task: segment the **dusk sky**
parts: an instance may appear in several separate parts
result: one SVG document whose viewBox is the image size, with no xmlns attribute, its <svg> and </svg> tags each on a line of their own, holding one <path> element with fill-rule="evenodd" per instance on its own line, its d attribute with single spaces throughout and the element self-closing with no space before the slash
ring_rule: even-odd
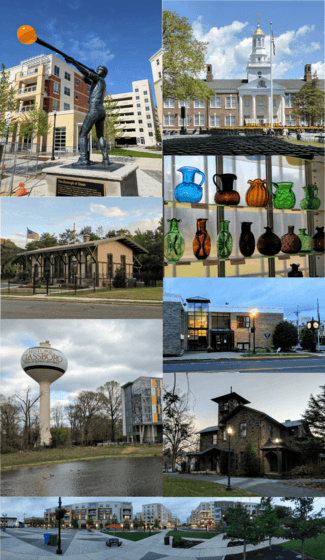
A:
<svg viewBox="0 0 325 560">
<path fill-rule="evenodd" d="M 320 385 L 324 385 L 324 373 L 310 373 L 312 374 L 279 372 L 273 373 L 236 373 L 195 372 L 183 373 L 177 372 L 176 381 L 182 392 L 187 394 L 190 388 L 189 403 L 190 413 L 194 415 L 194 421 L 198 431 L 210 426 L 218 426 L 218 405 L 210 399 L 227 394 L 232 390 L 250 402 L 247 406 L 265 413 L 282 423 L 288 420 L 299 420 L 306 409 L 311 393 L 315 396 L 321 393 Z M 174 373 L 164 373 L 164 385 L 165 389 L 172 386 L 174 382 Z"/>
<path fill-rule="evenodd" d="M 41 10 L 38 3 L 32 2 L 27 4 L 21 0 L 13 2 L 2 2 L 1 15 L 6 24 L 6 33 L 1 33 L 0 42 L 1 61 L 8 68 L 19 65 L 21 61 L 43 54 L 48 55 L 54 52 L 36 43 L 25 45 L 17 39 L 17 29 L 23 25 L 29 25 L 34 28 L 39 38 L 91 68 L 96 69 L 98 65 L 102 64 L 108 67 L 106 83 L 108 93 L 113 94 L 132 92 L 132 81 L 147 79 L 153 84 L 150 59 L 161 47 L 161 5 L 160 1 L 142 0 L 135 2 L 127 0 L 122 3 L 79 0 L 57 0 L 54 5 L 50 0 L 43 0 Z M 61 59 L 61 55 L 56 55 Z"/>
<path fill-rule="evenodd" d="M 317 317 L 317 297 L 319 301 L 321 321 L 325 319 L 325 280 L 320 278 L 299 278 L 298 283 L 296 278 L 261 279 L 257 278 L 180 278 L 176 279 L 168 278 L 164 280 L 164 293 L 180 294 L 184 300 L 191 297 L 200 296 L 210 299 L 212 305 L 223 305 L 227 303 L 231 306 L 248 306 L 253 308 L 264 307 L 284 307 L 284 316 L 291 320 L 296 319 L 295 311 L 299 305 L 300 318 L 311 316 Z"/>
<path fill-rule="evenodd" d="M 257 26 L 257 14 L 260 13 L 260 26 L 266 37 L 265 44 L 268 55 L 270 50 L 270 22 L 273 22 L 273 34 L 275 42 L 275 55 L 273 59 L 273 77 L 283 79 L 302 78 L 304 74 L 304 64 L 312 63 L 312 72 L 316 70 L 319 78 L 324 78 L 325 74 L 324 53 L 324 3 L 319 1 L 258 1 L 197 1 L 163 1 L 163 9 L 175 12 L 182 17 L 187 17 L 197 39 L 209 43 L 206 62 L 212 64 L 214 79 L 231 78 L 246 78 L 246 67 L 252 46 L 252 41 L 251 37 Z"/>
<path fill-rule="evenodd" d="M 1 236 L 6 239 L 10 239 L 17 245 L 23 248 L 26 244 L 26 237 L 27 227 L 40 235 L 45 232 L 58 235 L 68 229 L 73 229 L 74 222 L 78 233 L 84 226 L 91 226 L 94 232 L 101 225 L 105 235 L 109 229 L 128 229 L 133 234 L 137 228 L 143 231 L 157 228 L 162 215 L 162 202 L 160 198 L 149 197 L 145 198 L 113 197 L 105 199 L 82 197 L 67 197 L 63 204 L 61 199 L 53 197 L 35 198 L 2 199 L 2 221 Z"/>
<path fill-rule="evenodd" d="M 1 499 L 1 515 L 5 513 L 9 516 L 15 516 L 23 522 L 24 516 L 39 516 L 43 517 L 45 509 L 58 506 L 58 498 L 53 497 L 49 498 L 11 498 L 5 497 Z M 203 499 L 197 498 L 160 498 L 159 503 L 161 503 L 171 510 L 172 514 L 179 517 L 182 523 L 186 523 L 186 518 L 190 515 L 191 511 L 197 507 L 201 501 L 207 502 L 210 501 L 218 501 L 218 499 L 211 497 L 204 497 Z M 157 503 L 157 498 L 139 498 L 117 497 L 112 498 L 108 497 L 63 497 L 62 502 L 63 506 L 84 501 L 85 502 L 95 502 L 108 500 L 121 501 L 131 501 L 133 505 L 133 510 L 134 514 L 142 511 L 142 505 L 153 503 Z M 314 503 L 314 508 L 316 512 L 320 511 L 325 505 L 325 498 L 315 498 Z M 260 503 L 260 498 L 239 498 L 233 499 L 236 501 L 256 503 Z M 292 507 L 292 502 L 282 502 L 280 498 L 273 498 L 273 504 L 286 505 Z"/>
</svg>

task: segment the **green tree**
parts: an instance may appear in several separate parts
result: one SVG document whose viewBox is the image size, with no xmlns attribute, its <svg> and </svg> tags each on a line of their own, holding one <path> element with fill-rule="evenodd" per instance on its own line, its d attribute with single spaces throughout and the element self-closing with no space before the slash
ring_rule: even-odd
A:
<svg viewBox="0 0 325 560">
<path fill-rule="evenodd" d="M 247 510 L 244 509 L 240 504 L 236 504 L 235 508 L 228 509 L 224 517 L 228 527 L 225 528 L 225 533 L 222 539 L 231 539 L 231 541 L 238 540 L 243 540 L 244 546 L 244 550 L 243 559 L 246 560 L 246 541 L 249 541 L 251 544 L 256 545 L 264 539 L 264 535 L 259 529 L 255 516 L 251 517 Z"/>
<path fill-rule="evenodd" d="M 311 329 L 307 328 L 303 329 L 300 335 L 300 343 L 303 349 L 306 350 L 311 351 L 313 350 L 315 345 L 314 338 L 314 334 Z"/>
<path fill-rule="evenodd" d="M 148 254 L 141 254 L 137 256 L 137 258 L 141 265 L 140 273 L 144 280 L 155 280 L 158 278 L 162 278 L 163 274 L 163 246 L 164 242 L 163 229 L 163 222 L 161 218 L 158 227 L 154 230 L 147 230 L 146 232 L 142 232 L 138 229 L 132 237 L 133 240 L 148 251 Z"/>
<path fill-rule="evenodd" d="M 63 446 L 65 445 L 69 437 L 69 430 L 66 428 L 60 427 L 62 428 L 51 428 L 52 444 L 54 447 Z"/>
<path fill-rule="evenodd" d="M 104 100 L 104 108 L 106 113 L 106 117 L 104 123 L 104 136 L 107 144 L 109 141 L 113 143 L 113 147 L 115 147 L 115 142 L 116 138 L 120 138 L 123 134 L 124 129 L 124 125 L 120 124 L 121 117 L 119 113 L 118 103 L 113 100 L 112 95 L 108 95 Z M 96 129 L 95 125 L 92 129 L 92 134 L 94 139 L 98 142 L 98 138 L 96 133 Z"/>
<path fill-rule="evenodd" d="M 304 554 L 305 540 L 309 538 L 316 538 L 323 532 L 324 520 L 322 517 L 324 511 L 324 507 L 320 512 L 315 513 L 313 505 L 314 503 L 314 498 L 305 497 L 301 498 L 291 498 L 283 497 L 281 501 L 290 501 L 295 505 L 295 509 L 290 509 L 286 519 L 283 538 L 290 540 L 301 540 L 301 558 L 304 560 Z"/>
<path fill-rule="evenodd" d="M 265 510 L 260 510 L 257 520 L 259 531 L 263 534 L 265 539 L 268 538 L 269 540 L 269 547 L 272 551 L 271 541 L 273 537 L 280 538 L 282 534 L 282 523 L 277 514 L 277 509 L 272 507 L 272 498 L 261 498 L 261 506 L 264 506 Z"/>
<path fill-rule="evenodd" d="M 5 265 L 3 269 L 4 274 L 10 277 L 13 276 L 15 276 L 20 270 L 20 265 L 12 260 Z"/>
<path fill-rule="evenodd" d="M 66 245 L 76 243 L 80 242 L 79 235 L 74 229 L 71 229 L 67 228 L 64 232 L 59 234 L 59 244 L 62 245 Z"/>
<path fill-rule="evenodd" d="M 34 250 L 38 248 L 43 248 L 50 247 L 58 245 L 58 241 L 55 235 L 53 234 L 48 233 L 44 233 L 40 235 L 40 239 L 37 241 L 33 241 L 27 244 L 26 247 L 26 251 L 30 251 Z"/>
<path fill-rule="evenodd" d="M 17 253 L 22 252 L 22 249 L 15 244 L 14 242 L 9 239 L 1 239 L 1 260 L 2 270 L 4 270 L 7 263 L 11 263 L 17 254 Z"/>
<path fill-rule="evenodd" d="M 139 526 L 139 521 L 137 517 L 135 517 L 133 521 L 133 525 L 134 529 L 137 529 Z"/>
<path fill-rule="evenodd" d="M 181 100 L 186 100 L 189 98 L 196 98 L 206 101 L 215 94 L 214 90 L 210 89 L 200 77 L 201 73 L 205 70 L 205 62 L 207 50 L 207 43 L 201 42 L 194 38 L 192 27 L 188 22 L 187 18 L 181 17 L 175 12 L 167 11 L 163 11 L 163 92 L 163 100 L 169 97 Z"/>
<path fill-rule="evenodd" d="M 281 321 L 276 327 L 273 336 L 273 343 L 276 348 L 280 348 L 285 351 L 288 350 L 293 346 L 297 345 L 298 341 L 298 332 L 296 326 L 286 321 Z"/>
<path fill-rule="evenodd" d="M 312 433 L 318 438 L 323 445 L 325 445 L 325 385 L 320 386 L 321 392 L 315 397 L 311 394 L 306 410 L 303 417 Z"/>
<path fill-rule="evenodd" d="M 94 233 L 92 230 L 91 226 L 84 226 L 80 231 L 80 232 L 78 235 L 79 239 L 82 240 L 84 235 L 86 236 L 89 235 L 90 239 L 90 241 L 97 240 L 101 239 L 99 235 Z"/>
<path fill-rule="evenodd" d="M 304 441 L 297 440 L 296 442 L 300 449 L 302 453 L 302 460 L 303 464 L 309 463 L 318 464 L 318 460 L 320 453 L 322 453 L 324 449 L 324 443 L 320 440 L 313 438 L 308 438 Z M 324 435 L 323 441 L 325 441 L 325 437 Z"/>
<path fill-rule="evenodd" d="M 161 143 L 162 140 L 160 130 L 158 126 L 155 131 L 155 138 L 157 143 Z"/>
<path fill-rule="evenodd" d="M 244 467 L 246 476 L 252 476 L 250 477 L 258 476 L 260 471 L 259 466 L 258 452 L 256 448 L 254 447 L 252 443 L 248 443 L 245 448 L 245 463 Z"/>
<path fill-rule="evenodd" d="M 17 126 L 17 118 L 12 116 L 13 115 L 8 116 L 8 112 L 12 112 L 17 110 L 19 106 L 19 100 L 15 98 L 15 89 L 11 86 L 9 81 L 10 77 L 10 72 L 5 72 L 5 65 L 2 63 L 1 65 L 2 69 L 0 73 L 0 138 L 6 136 L 14 131 Z"/>
<path fill-rule="evenodd" d="M 323 91 L 318 87 L 319 83 L 319 79 L 315 73 L 311 81 L 304 84 L 300 90 L 296 93 L 293 105 L 293 110 L 291 114 L 295 117 L 308 121 L 311 126 L 314 126 L 317 120 L 324 120 L 324 107 L 325 97 Z"/>
<path fill-rule="evenodd" d="M 124 288 L 127 286 L 127 282 L 126 278 L 125 271 L 124 267 L 120 267 L 116 269 L 115 275 L 113 279 L 113 284 L 114 288 Z"/>
<path fill-rule="evenodd" d="M 160 524 L 158 519 L 155 519 L 154 522 L 154 528 L 160 528 Z"/>
<path fill-rule="evenodd" d="M 35 137 L 39 138 L 47 135 L 52 125 L 48 121 L 48 117 L 41 106 L 37 107 L 34 102 L 30 111 L 22 113 L 22 117 L 19 122 L 19 136 L 26 138 L 30 138 L 33 143 L 34 136 Z"/>
<path fill-rule="evenodd" d="M 73 519 L 72 517 L 71 524 L 73 528 L 78 528 L 78 520 L 74 517 Z"/>
<path fill-rule="evenodd" d="M 140 528 L 144 527 L 144 522 L 142 518 L 140 518 L 139 521 L 139 526 Z"/>
<path fill-rule="evenodd" d="M 91 517 L 87 520 L 86 525 L 92 526 L 94 525 L 94 521 Z"/>
</svg>

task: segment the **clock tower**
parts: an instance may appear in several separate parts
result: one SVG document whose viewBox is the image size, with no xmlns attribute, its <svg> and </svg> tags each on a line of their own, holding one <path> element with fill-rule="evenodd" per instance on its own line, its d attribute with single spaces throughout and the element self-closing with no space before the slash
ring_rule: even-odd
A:
<svg viewBox="0 0 325 560">
<path fill-rule="evenodd" d="M 265 47 L 265 36 L 263 32 L 260 28 L 259 19 L 258 24 L 256 30 L 252 36 L 252 50 L 248 62 L 246 70 L 248 82 L 261 78 L 270 79 L 271 68 L 270 59 L 267 55 Z"/>
</svg>

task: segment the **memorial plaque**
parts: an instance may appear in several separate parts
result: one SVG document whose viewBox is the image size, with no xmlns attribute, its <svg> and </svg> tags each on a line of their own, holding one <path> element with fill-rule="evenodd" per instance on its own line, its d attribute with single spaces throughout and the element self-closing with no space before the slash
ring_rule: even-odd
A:
<svg viewBox="0 0 325 560">
<path fill-rule="evenodd" d="M 191 208 L 194 209 L 204 209 L 208 210 L 209 209 L 209 205 L 205 203 L 191 203 Z"/>
<path fill-rule="evenodd" d="M 58 177 L 56 181 L 56 196 L 60 197 L 69 196 L 79 197 L 86 196 L 105 196 L 104 187 L 104 183 L 97 183 L 83 180 L 69 179 L 62 177 Z"/>
<path fill-rule="evenodd" d="M 245 258 L 235 258 L 230 260 L 231 265 L 238 265 L 245 264 Z"/>
</svg>

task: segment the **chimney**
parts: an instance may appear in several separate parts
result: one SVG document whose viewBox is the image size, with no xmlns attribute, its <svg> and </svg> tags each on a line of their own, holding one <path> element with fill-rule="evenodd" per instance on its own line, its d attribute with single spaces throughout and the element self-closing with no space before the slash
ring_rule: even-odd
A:
<svg viewBox="0 0 325 560">
<path fill-rule="evenodd" d="M 50 345 L 49 341 L 45 341 L 47 342 L 41 342 L 39 345 L 39 346 L 44 347 L 50 348 L 51 347 L 51 343 Z"/>
<path fill-rule="evenodd" d="M 85 242 L 89 242 L 90 240 L 90 236 L 88 235 L 83 235 L 83 241 Z"/>
<path fill-rule="evenodd" d="M 311 64 L 306 64 L 304 68 L 305 69 L 304 80 L 306 82 L 310 82 L 312 81 L 311 68 Z"/>
<path fill-rule="evenodd" d="M 292 420 L 288 419 L 286 420 L 284 421 L 286 422 L 290 422 Z"/>
<path fill-rule="evenodd" d="M 207 82 L 211 82 L 212 80 L 212 66 L 211 64 L 207 64 L 207 69 L 206 80 Z"/>
</svg>

